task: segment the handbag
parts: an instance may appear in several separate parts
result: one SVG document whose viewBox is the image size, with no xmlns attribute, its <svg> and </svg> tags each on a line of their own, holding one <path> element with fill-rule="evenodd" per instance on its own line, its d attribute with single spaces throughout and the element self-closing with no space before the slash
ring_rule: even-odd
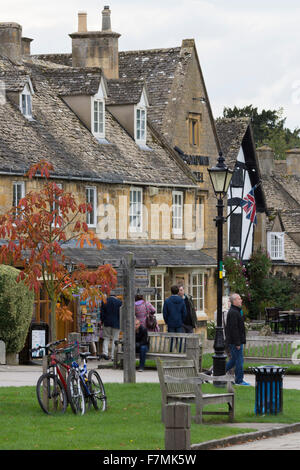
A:
<svg viewBox="0 0 300 470">
<path fill-rule="evenodd" d="M 145 303 L 146 312 L 147 312 L 146 316 L 146 320 L 145 324 L 147 329 L 153 331 L 155 331 L 157 328 L 157 322 L 155 314 L 150 312 L 147 307 L 147 304 Z"/>
</svg>

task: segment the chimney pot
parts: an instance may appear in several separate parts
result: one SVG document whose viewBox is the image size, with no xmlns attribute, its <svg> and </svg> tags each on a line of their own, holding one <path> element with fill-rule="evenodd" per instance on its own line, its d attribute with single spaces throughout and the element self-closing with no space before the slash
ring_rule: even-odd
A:
<svg viewBox="0 0 300 470">
<path fill-rule="evenodd" d="M 27 57 L 31 55 L 31 42 L 34 40 L 29 38 L 24 37 L 23 36 L 21 40 L 22 50 L 22 55 Z"/>
<path fill-rule="evenodd" d="M 82 11 L 83 12 L 78 12 L 78 32 L 87 32 L 87 13 Z"/>
<path fill-rule="evenodd" d="M 104 6 L 104 8 L 102 12 L 102 31 L 111 31 L 111 12 L 109 8 L 109 6 Z"/>
<path fill-rule="evenodd" d="M 274 169 L 274 153 L 271 147 L 268 146 L 268 144 L 265 144 L 261 147 L 256 149 L 259 165 L 262 176 L 269 176 L 273 173 Z"/>
<path fill-rule="evenodd" d="M 290 175 L 296 176 L 300 176 L 300 150 L 298 146 L 294 148 L 286 151 L 286 158 L 287 174 Z"/>
</svg>

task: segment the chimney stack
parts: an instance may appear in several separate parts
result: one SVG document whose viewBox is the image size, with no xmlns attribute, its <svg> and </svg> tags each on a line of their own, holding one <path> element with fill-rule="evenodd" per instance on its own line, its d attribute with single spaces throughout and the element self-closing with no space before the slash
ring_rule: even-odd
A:
<svg viewBox="0 0 300 470">
<path fill-rule="evenodd" d="M 274 153 L 271 147 L 270 147 L 266 144 L 265 144 L 261 147 L 256 149 L 256 151 L 258 159 L 260 171 L 263 176 L 270 176 L 273 174 L 274 168 Z"/>
<path fill-rule="evenodd" d="M 0 55 L 9 58 L 14 64 L 21 65 L 22 53 L 21 39 L 22 35 L 22 28 L 19 24 L 15 23 L 0 23 Z"/>
<path fill-rule="evenodd" d="M 110 17 L 111 13 L 109 6 L 105 6 L 102 12 L 102 31 L 87 31 L 87 17 L 86 13 L 79 13 L 78 18 L 78 32 L 70 34 L 72 41 L 72 66 L 85 68 L 90 67 L 100 67 L 107 79 L 114 79 L 119 78 L 118 40 L 121 34 L 116 33 L 111 30 L 111 21 Z"/>
<path fill-rule="evenodd" d="M 300 176 L 300 148 L 296 147 L 296 148 L 286 151 L 286 160 L 287 174 L 290 175 L 296 176 Z"/>
</svg>

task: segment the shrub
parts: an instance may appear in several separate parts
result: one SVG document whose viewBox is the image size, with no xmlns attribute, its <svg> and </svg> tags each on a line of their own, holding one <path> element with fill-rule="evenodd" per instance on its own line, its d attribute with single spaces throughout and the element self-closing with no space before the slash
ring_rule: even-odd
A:
<svg viewBox="0 0 300 470">
<path fill-rule="evenodd" d="M 213 340 L 215 337 L 216 323 L 212 320 L 207 322 L 207 339 L 209 340 Z"/>
<path fill-rule="evenodd" d="M 9 353 L 19 353 L 24 346 L 30 323 L 32 318 L 34 299 L 34 292 L 30 291 L 23 281 L 15 282 L 20 272 L 16 268 L 5 265 L 0 265 L 0 339 L 4 341 L 6 345 L 6 351 Z"/>
</svg>

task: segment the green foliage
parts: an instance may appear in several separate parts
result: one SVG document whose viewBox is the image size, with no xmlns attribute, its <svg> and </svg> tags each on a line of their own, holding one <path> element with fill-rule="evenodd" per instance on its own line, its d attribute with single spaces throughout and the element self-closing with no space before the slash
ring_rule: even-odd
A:
<svg viewBox="0 0 300 470">
<path fill-rule="evenodd" d="M 231 292 L 238 292 L 243 299 L 243 311 L 251 319 L 257 319 L 263 317 L 266 307 L 278 306 L 285 310 L 300 308 L 300 285 L 298 279 L 291 276 L 284 276 L 282 273 L 275 275 L 270 272 L 272 264 L 267 253 L 259 248 L 251 257 L 247 264 L 243 266 L 240 261 L 229 257 L 225 259 L 224 263 L 226 274 L 226 280 L 230 288 Z"/>
<path fill-rule="evenodd" d="M 247 298 L 249 294 L 249 285 L 247 277 L 245 275 L 245 268 L 240 261 L 234 258 L 230 257 L 226 257 L 224 261 L 224 265 L 226 274 L 226 279 L 230 287 L 232 293 L 235 292 L 239 293 L 243 299 Z"/>
<path fill-rule="evenodd" d="M 224 108 L 223 115 L 226 118 L 241 117 L 248 117 L 252 119 L 252 124 L 255 142 L 258 147 L 266 143 L 274 150 L 276 158 L 281 159 L 286 159 L 285 151 L 300 145 L 300 128 L 295 128 L 293 131 L 285 127 L 286 118 L 283 118 L 283 109 L 281 108 L 277 110 L 263 110 L 259 113 L 257 108 L 254 108 L 251 104 L 242 108 L 237 108 L 236 106 L 233 108 Z"/>
<path fill-rule="evenodd" d="M 209 340 L 213 340 L 215 337 L 216 323 L 212 320 L 207 322 L 207 339 Z"/>
<path fill-rule="evenodd" d="M 0 339 L 4 341 L 6 345 L 6 351 L 10 353 L 16 353 L 20 352 L 24 345 L 31 320 L 33 311 L 34 293 L 27 287 L 23 281 L 15 282 L 20 272 L 16 268 L 4 265 L 0 265 Z"/>
</svg>

